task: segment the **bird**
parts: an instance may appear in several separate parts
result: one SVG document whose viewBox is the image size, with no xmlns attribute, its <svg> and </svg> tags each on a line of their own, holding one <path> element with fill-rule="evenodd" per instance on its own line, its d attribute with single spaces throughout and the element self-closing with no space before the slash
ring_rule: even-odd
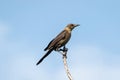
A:
<svg viewBox="0 0 120 80">
<path fill-rule="evenodd" d="M 71 36 L 71 31 L 76 27 L 81 25 L 77 24 L 69 24 L 64 28 L 64 30 L 60 32 L 62 33 L 60 33 L 53 39 L 52 39 L 48 45 L 44 50 L 45 51 L 47 51 L 45 55 L 44 53 L 44 56 L 38 61 L 36 65 L 39 65 L 49 54 L 53 51 L 58 51 L 61 47 L 65 47 L 66 43 L 70 40 Z"/>
</svg>

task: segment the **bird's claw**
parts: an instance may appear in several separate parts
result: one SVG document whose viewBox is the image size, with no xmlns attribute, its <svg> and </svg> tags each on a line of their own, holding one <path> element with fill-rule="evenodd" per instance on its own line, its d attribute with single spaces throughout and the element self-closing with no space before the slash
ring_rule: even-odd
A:
<svg viewBox="0 0 120 80">
<path fill-rule="evenodd" d="M 61 55 L 63 55 L 63 58 L 67 58 L 67 52 L 65 52 Z"/>
<path fill-rule="evenodd" d="M 68 50 L 68 48 L 64 47 L 63 50 L 63 52 L 67 52 Z"/>
<path fill-rule="evenodd" d="M 64 47 L 62 48 L 64 49 L 59 49 L 55 51 L 61 52 L 61 53 L 63 56 L 63 58 L 67 58 L 67 54 L 68 48 Z"/>
</svg>

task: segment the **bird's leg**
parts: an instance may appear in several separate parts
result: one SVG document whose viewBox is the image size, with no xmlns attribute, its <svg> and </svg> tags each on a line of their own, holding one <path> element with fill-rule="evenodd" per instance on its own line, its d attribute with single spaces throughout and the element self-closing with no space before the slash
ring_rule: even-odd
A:
<svg viewBox="0 0 120 80">
<path fill-rule="evenodd" d="M 62 51 L 64 50 L 60 48 L 60 49 L 55 50 L 59 52 Z"/>
<path fill-rule="evenodd" d="M 62 55 L 64 54 L 60 51 L 63 51 L 63 49 L 59 48 L 55 50 L 60 53 Z"/>
<path fill-rule="evenodd" d="M 60 52 L 63 56 L 64 57 L 68 58 L 67 57 L 67 55 L 68 47 L 67 49 L 64 45 L 62 50 L 61 48 L 56 50 L 56 51 Z"/>
<path fill-rule="evenodd" d="M 67 52 L 68 50 L 69 49 L 64 46 L 63 48 L 63 52 Z"/>
<path fill-rule="evenodd" d="M 63 47 L 63 54 L 62 52 L 63 57 L 66 57 L 67 59 L 67 55 L 68 47 L 67 49 L 64 45 Z"/>
</svg>

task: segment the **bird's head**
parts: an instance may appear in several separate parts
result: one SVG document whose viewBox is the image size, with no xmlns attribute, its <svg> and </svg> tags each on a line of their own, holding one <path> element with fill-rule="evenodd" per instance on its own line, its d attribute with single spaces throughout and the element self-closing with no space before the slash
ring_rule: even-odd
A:
<svg viewBox="0 0 120 80">
<path fill-rule="evenodd" d="M 80 26 L 79 24 L 68 24 L 65 29 L 72 31 L 75 27 Z"/>
</svg>

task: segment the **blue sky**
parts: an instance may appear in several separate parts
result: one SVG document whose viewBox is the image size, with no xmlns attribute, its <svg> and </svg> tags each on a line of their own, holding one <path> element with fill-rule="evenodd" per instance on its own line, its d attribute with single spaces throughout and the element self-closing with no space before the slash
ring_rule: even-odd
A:
<svg viewBox="0 0 120 80">
<path fill-rule="evenodd" d="M 1 0 L 0 3 L 0 64 L 1 62 L 0 71 L 0 76 L 1 74 L 0 80 L 57 80 L 67 80 L 67 78 L 62 61 L 62 57 L 58 52 L 54 52 L 49 56 L 38 66 L 35 65 L 38 60 L 43 56 L 45 52 L 43 50 L 49 42 L 52 39 L 69 23 L 74 23 L 81 24 L 81 26 L 75 29 L 72 33 L 72 37 L 70 41 L 67 45 L 69 49 L 68 54 L 68 62 L 70 69 L 72 75 L 75 80 L 120 80 L 120 75 L 119 77 L 120 71 L 120 9 L 119 0 L 62 0 L 34 0 Z"/>
</svg>

